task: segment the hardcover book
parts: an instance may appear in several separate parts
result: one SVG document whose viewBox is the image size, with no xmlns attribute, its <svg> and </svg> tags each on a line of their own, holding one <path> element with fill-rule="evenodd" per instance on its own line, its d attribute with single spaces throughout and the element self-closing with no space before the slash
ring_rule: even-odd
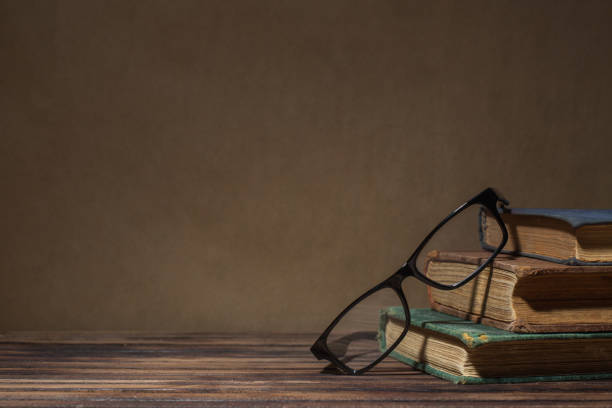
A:
<svg viewBox="0 0 612 408">
<path fill-rule="evenodd" d="M 518 334 L 464 320 L 429 309 L 411 309 L 410 330 L 390 356 L 427 373 L 453 382 L 466 384 L 577 380 L 612 378 L 612 333 Z M 386 350 L 386 345 L 394 342 L 403 331 L 405 319 L 402 307 L 391 307 L 381 311 L 379 342 L 381 350 Z"/>
<path fill-rule="evenodd" d="M 579 265 L 602 264 L 612 265 L 612 210 L 554 209 L 544 209 L 512 208 L 500 213 L 508 231 L 509 238 L 503 252 L 532 257 L 572 265 Z M 501 231 L 490 215 L 482 214 L 480 218 L 480 234 L 482 247 L 491 250 L 500 239 Z"/>
<path fill-rule="evenodd" d="M 474 280 L 459 288 L 449 291 L 428 287 L 431 308 L 442 312 L 506 330 L 517 332 L 571 332 L 612 331 L 612 266 L 570 266 L 536 259 L 499 254 L 490 267 L 482 271 Z M 491 255 L 487 252 L 451 252 L 431 251 L 425 268 L 427 276 L 435 280 L 459 280 Z"/>
</svg>

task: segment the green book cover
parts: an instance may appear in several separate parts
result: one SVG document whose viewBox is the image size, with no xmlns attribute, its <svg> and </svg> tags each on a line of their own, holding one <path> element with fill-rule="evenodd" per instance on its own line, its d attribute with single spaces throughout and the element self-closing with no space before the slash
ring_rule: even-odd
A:
<svg viewBox="0 0 612 408">
<path fill-rule="evenodd" d="M 429 309 L 410 309 L 411 329 L 408 334 L 390 355 L 394 358 L 420 370 L 455 383 L 471 384 L 579 380 L 586 380 L 612 378 L 612 332 L 574 333 L 515 333 L 464 320 Z M 427 337 L 439 339 L 462 348 L 466 351 L 470 365 L 478 371 L 478 364 L 488 365 L 495 371 L 495 362 L 490 356 L 500 356 L 503 352 L 510 356 L 516 356 L 516 361 L 520 361 L 522 357 L 529 356 L 529 362 L 519 369 L 521 375 L 511 376 L 463 375 L 446 371 L 426 361 L 411 358 L 405 353 L 410 332 L 417 332 Z M 402 307 L 391 307 L 381 311 L 379 339 L 381 350 L 386 350 L 386 331 L 403 325 L 405 318 Z M 513 367 L 513 362 L 504 364 L 501 358 L 497 371 L 503 372 L 508 367 Z M 556 362 L 559 366 L 559 374 L 551 374 Z M 592 365 L 584 367 L 579 364 L 592 361 Z M 424 355 L 423 349 L 414 355 Z M 576 372 L 570 372 L 575 366 Z M 391 321 L 395 326 L 388 325 Z"/>
</svg>

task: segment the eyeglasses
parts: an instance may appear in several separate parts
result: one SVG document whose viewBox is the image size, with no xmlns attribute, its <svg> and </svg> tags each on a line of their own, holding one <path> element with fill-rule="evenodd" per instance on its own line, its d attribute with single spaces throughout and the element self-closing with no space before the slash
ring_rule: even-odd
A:
<svg viewBox="0 0 612 408">
<path fill-rule="evenodd" d="M 409 258 L 395 273 L 360 296 L 346 307 L 330 324 L 311 347 L 311 351 L 317 359 L 327 359 L 338 369 L 345 374 L 358 375 L 370 370 L 394 350 L 405 336 L 410 326 L 410 316 L 409 307 L 402 286 L 404 279 L 411 276 L 432 287 L 441 290 L 451 290 L 461 287 L 473 279 L 492 262 L 507 243 L 508 233 L 498 212 L 510 203 L 491 188 L 487 188 L 454 210 L 446 217 L 427 235 Z M 483 248 L 491 251 L 489 256 L 479 264 L 472 267 L 464 267 L 460 276 L 455 273 L 438 273 L 434 276 L 429 276 L 425 273 L 427 264 L 438 250 L 475 250 L 482 251 Z M 405 316 L 405 325 L 401 334 L 395 339 L 382 339 L 381 314 L 389 307 L 401 306 Z M 380 345 L 392 343 L 385 349 Z"/>
</svg>

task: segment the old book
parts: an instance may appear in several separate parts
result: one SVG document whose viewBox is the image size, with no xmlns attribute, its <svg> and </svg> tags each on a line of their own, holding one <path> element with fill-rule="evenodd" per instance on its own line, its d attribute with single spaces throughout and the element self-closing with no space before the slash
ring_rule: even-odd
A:
<svg viewBox="0 0 612 408">
<path fill-rule="evenodd" d="M 569 266 L 536 259 L 500 254 L 489 267 L 484 270 L 472 281 L 458 289 L 447 291 L 429 288 L 430 306 L 436 310 L 506 330 L 518 332 L 569 332 L 612 331 L 612 266 Z M 426 273 L 430 278 L 440 281 L 459 281 L 490 256 L 489 252 L 453 252 L 431 251 L 427 262 Z"/>
<path fill-rule="evenodd" d="M 517 209 L 513 208 L 500 213 L 510 235 L 503 252 L 539 258 L 551 261 L 574 265 L 585 264 L 607 264 L 612 265 L 612 210 L 550 209 Z M 480 234 L 483 247 L 490 249 L 496 243 L 500 241 L 501 231 L 490 215 L 482 215 L 480 219 Z"/>
<path fill-rule="evenodd" d="M 504 383 L 542 381 L 580 380 L 612 378 L 612 332 L 592 333 L 518 334 L 467 321 L 428 309 L 410 309 L 410 330 L 390 356 L 425 372 L 456 383 Z M 382 351 L 386 350 L 386 345 L 394 342 L 403 331 L 405 318 L 402 307 L 392 307 L 382 311 L 379 333 L 379 344 Z"/>
</svg>

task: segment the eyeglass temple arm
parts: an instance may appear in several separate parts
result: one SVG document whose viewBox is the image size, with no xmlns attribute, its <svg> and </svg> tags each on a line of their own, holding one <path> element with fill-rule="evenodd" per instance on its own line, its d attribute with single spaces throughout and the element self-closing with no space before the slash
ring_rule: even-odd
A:
<svg viewBox="0 0 612 408">
<path fill-rule="evenodd" d="M 504 212 L 509 212 L 510 210 L 507 206 L 511 205 L 510 204 L 510 203 L 497 189 L 491 188 L 497 197 L 497 198 L 499 202 L 498 206 L 501 211 Z"/>
</svg>

